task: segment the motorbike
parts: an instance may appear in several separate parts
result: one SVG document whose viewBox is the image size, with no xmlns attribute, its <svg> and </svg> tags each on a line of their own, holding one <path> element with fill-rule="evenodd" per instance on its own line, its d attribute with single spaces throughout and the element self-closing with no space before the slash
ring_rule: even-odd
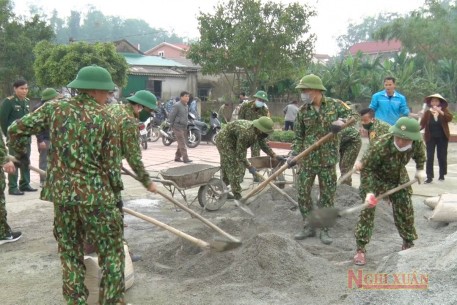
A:
<svg viewBox="0 0 457 305">
<path fill-rule="evenodd" d="M 148 146 L 147 130 L 146 127 L 145 123 L 141 122 L 140 122 L 138 126 L 139 128 L 140 136 L 139 141 L 140 139 L 140 143 L 143 149 L 146 150 Z"/>
<path fill-rule="evenodd" d="M 195 120 L 194 122 L 196 126 L 200 129 L 201 137 L 201 141 L 205 141 L 208 143 L 210 142 L 215 145 L 216 143 L 216 138 L 221 128 L 221 124 L 218 118 L 218 114 L 216 112 L 212 112 L 211 114 L 209 127 L 207 123 L 200 121 Z"/>
<path fill-rule="evenodd" d="M 144 123 L 146 127 L 147 131 L 147 140 L 151 142 L 155 142 L 160 138 L 161 134 L 159 129 L 159 125 L 156 119 L 155 120 L 155 115 L 156 114 L 152 113 L 151 114 L 146 120 Z"/>
<path fill-rule="evenodd" d="M 194 148 L 198 146 L 201 140 L 201 136 L 200 129 L 196 126 L 194 122 L 195 118 L 193 114 L 189 113 L 188 117 L 187 132 L 187 137 L 186 146 L 190 148 Z M 162 138 L 162 143 L 166 146 L 170 145 L 177 140 L 176 139 L 174 134 L 170 127 L 168 120 L 165 120 L 159 127 Z"/>
</svg>

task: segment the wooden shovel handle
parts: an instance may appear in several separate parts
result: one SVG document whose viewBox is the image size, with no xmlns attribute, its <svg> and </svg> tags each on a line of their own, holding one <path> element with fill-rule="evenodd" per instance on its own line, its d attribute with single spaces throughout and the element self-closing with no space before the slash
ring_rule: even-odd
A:
<svg viewBox="0 0 457 305">
<path fill-rule="evenodd" d="M 200 239 L 196 238 L 181 231 L 177 229 L 159 221 L 153 218 L 132 210 L 127 208 L 123 207 L 124 212 L 141 219 L 153 224 L 172 233 L 193 243 L 204 249 L 209 249 L 211 248 L 210 244 Z"/>
</svg>

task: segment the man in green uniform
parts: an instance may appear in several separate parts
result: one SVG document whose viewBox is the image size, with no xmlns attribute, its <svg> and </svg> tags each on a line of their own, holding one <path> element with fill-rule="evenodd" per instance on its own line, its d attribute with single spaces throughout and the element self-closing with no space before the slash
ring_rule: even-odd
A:
<svg viewBox="0 0 457 305">
<path fill-rule="evenodd" d="M 29 99 L 27 98 L 28 90 L 28 85 L 26 81 L 22 79 L 19 79 L 13 85 L 15 95 L 6 98 L 0 106 L 0 123 L 2 131 L 7 137 L 8 141 L 7 129 L 14 121 L 21 118 L 25 115 L 29 113 Z M 19 182 L 19 188 L 18 185 L 18 172 L 8 173 L 8 186 L 10 195 L 22 195 L 26 192 L 30 192 L 37 191 L 37 189 L 30 187 L 30 171 L 27 165 L 19 165 L 19 171 L 21 176 Z M 27 151 L 27 156 L 28 162 L 30 162 L 31 138 L 28 136 Z M 15 152 L 9 144 L 9 155 L 15 155 Z"/>
<path fill-rule="evenodd" d="M 375 119 L 375 114 L 374 110 L 370 108 L 365 108 L 367 109 L 363 109 L 359 112 L 361 117 L 361 122 L 363 129 L 367 130 L 369 142 L 371 144 L 380 136 L 388 133 L 391 126 L 383 121 Z"/>
<path fill-rule="evenodd" d="M 292 144 L 292 150 L 290 159 L 288 160 L 289 166 L 294 166 L 292 158 L 312 145 L 330 132 L 338 133 L 344 123 L 341 119 L 353 117 L 353 113 L 349 106 L 338 100 L 325 96 L 323 92 L 326 91 L 321 79 L 315 75 L 311 74 L 303 77 L 300 81 L 296 88 L 301 90 L 301 98 L 304 103 L 299 110 L 294 125 L 295 137 Z M 335 134 L 335 136 L 312 152 L 305 158 L 301 161 L 300 168 L 298 172 L 298 201 L 300 212 L 305 221 L 313 206 L 311 198 L 311 190 L 316 176 L 318 176 L 320 192 L 319 207 L 333 207 L 336 188 L 336 164 L 338 161 L 338 138 Z M 304 227 L 294 238 L 298 241 L 315 235 L 315 230 L 305 222 Z M 328 233 L 328 228 L 323 228 L 320 233 L 320 239 L 325 244 L 329 244 L 333 242 Z"/>
<path fill-rule="evenodd" d="M 267 107 L 265 103 L 268 102 L 268 97 L 265 91 L 258 91 L 254 96 L 256 99 L 252 101 L 243 103 L 240 108 L 239 114 L 238 115 L 238 119 L 244 120 L 248 120 L 252 121 L 257 119 L 263 116 L 269 116 L 269 112 Z M 255 144 L 251 146 L 251 157 L 256 157 L 260 156 L 260 145 Z"/>
<path fill-rule="evenodd" d="M 341 131 L 339 135 L 340 136 L 339 157 L 340 155 L 339 166 L 340 172 L 342 176 L 348 172 L 353 168 L 362 145 L 362 141 L 360 133 L 358 129 L 354 125 L 346 128 Z M 341 182 L 346 185 L 352 186 L 352 179 L 353 178 L 349 177 Z M 354 116 L 359 117 L 359 114 L 351 108 L 354 114 Z M 351 107 L 352 103 L 348 101 L 345 104 L 350 107 Z"/>
<path fill-rule="evenodd" d="M 367 194 L 371 193 L 378 195 L 409 181 L 408 175 L 405 167 L 411 158 L 415 160 L 416 166 L 415 178 L 421 183 L 425 180 L 426 176 L 424 169 L 424 164 L 426 159 L 425 148 L 420 131 L 419 123 L 414 119 L 402 117 L 389 129 L 389 133 L 378 138 L 369 148 L 362 159 L 360 194 L 361 198 L 366 198 Z M 403 251 L 413 246 L 413 241 L 418 238 L 414 225 L 414 213 L 411 198 L 412 188 L 408 187 L 389 196 L 392 205 L 394 221 L 398 231 L 403 240 Z M 355 231 L 357 250 L 354 260 L 355 265 L 365 265 L 365 258 L 366 246 L 369 242 L 373 231 L 375 207 L 364 209 L 360 214 L 360 218 Z"/>
<path fill-rule="evenodd" d="M 7 155 L 7 150 L 3 138 L 3 134 L 0 130 L 0 164 L 3 164 L 0 168 L 0 245 L 16 241 L 22 237 L 22 233 L 18 231 L 12 231 L 10 227 L 7 222 L 7 216 L 5 194 L 4 192 L 6 187 L 6 178 L 4 172 L 12 173 L 16 170 L 13 162 L 6 159 Z"/>
<path fill-rule="evenodd" d="M 89 66 L 81 69 L 73 81 L 66 86 L 78 90 L 78 95 L 68 101 L 49 102 L 34 112 L 13 123 L 9 129 L 9 134 L 17 159 L 24 165 L 28 165 L 24 156 L 27 151 L 27 139 L 49 127 L 51 146 L 48 161 L 47 177 L 40 199 L 54 202 L 54 235 L 57 241 L 61 261 L 63 280 L 63 296 L 68 304 L 86 304 L 88 291 L 84 284 L 85 275 L 83 241 L 86 240 L 95 246 L 101 270 L 100 290 L 99 299 L 100 304 L 124 304 L 124 259 L 122 216 L 116 205 L 116 195 L 123 187 L 120 177 L 120 165 L 121 161 L 120 140 L 117 124 L 106 110 L 105 104 L 110 90 L 115 87 L 110 74 L 106 69 L 96 66 Z"/>
<path fill-rule="evenodd" d="M 262 117 L 253 121 L 239 120 L 229 122 L 219 133 L 216 140 L 216 145 L 220 155 L 221 173 L 224 183 L 231 186 L 233 197 L 230 194 L 230 199 L 241 199 L 241 184 L 247 167 L 252 175 L 256 176 L 256 168 L 251 165 L 247 159 L 247 149 L 257 142 L 261 149 L 268 155 L 273 158 L 278 158 L 266 142 L 266 137 L 273 132 L 273 121 L 267 117 Z M 279 158 L 284 159 L 281 155 Z"/>
</svg>

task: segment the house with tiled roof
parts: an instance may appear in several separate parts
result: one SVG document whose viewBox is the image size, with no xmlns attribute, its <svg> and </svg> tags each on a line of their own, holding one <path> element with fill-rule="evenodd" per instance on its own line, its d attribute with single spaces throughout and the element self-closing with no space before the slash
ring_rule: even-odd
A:
<svg viewBox="0 0 457 305">
<path fill-rule="evenodd" d="M 389 41 L 369 41 L 357 43 L 353 45 L 348 49 L 348 53 L 354 56 L 360 52 L 366 56 L 375 57 L 381 56 L 384 57 L 390 57 L 395 54 L 397 54 L 402 51 L 402 46 L 401 41 L 397 40 L 391 40 Z"/>
</svg>

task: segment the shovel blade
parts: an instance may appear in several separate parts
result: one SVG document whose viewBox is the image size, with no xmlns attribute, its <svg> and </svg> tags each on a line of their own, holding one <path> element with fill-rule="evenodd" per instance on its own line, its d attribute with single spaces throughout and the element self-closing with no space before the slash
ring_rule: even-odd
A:
<svg viewBox="0 0 457 305">
<path fill-rule="evenodd" d="M 243 243 L 240 241 L 234 241 L 221 239 L 217 238 L 218 239 L 214 239 L 210 242 L 209 242 L 211 249 L 215 251 L 220 252 L 231 250 L 239 247 Z"/>
<path fill-rule="evenodd" d="M 249 215 L 254 217 L 255 215 L 251 209 L 243 202 L 239 200 L 234 200 L 235 205 L 239 208 L 244 212 Z"/>
<path fill-rule="evenodd" d="M 331 227 L 335 225 L 337 220 L 340 216 L 340 211 L 338 208 L 326 207 L 328 208 L 323 208 L 314 210 L 308 215 L 307 220 L 308 224 L 312 227 L 317 228 L 327 228 Z"/>
</svg>

